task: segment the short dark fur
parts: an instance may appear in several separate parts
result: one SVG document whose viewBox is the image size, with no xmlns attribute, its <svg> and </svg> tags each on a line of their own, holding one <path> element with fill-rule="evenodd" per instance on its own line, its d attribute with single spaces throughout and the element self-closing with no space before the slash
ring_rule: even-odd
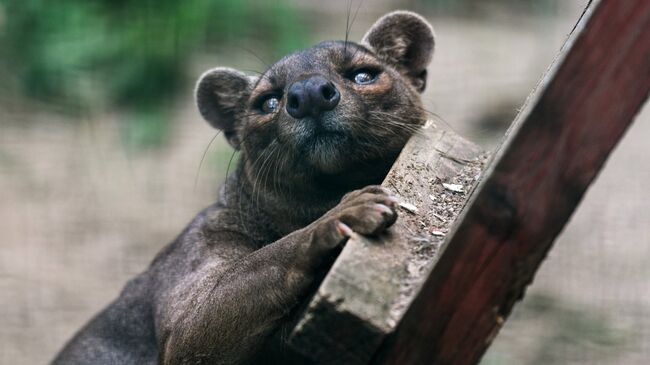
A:
<svg viewBox="0 0 650 365">
<path fill-rule="evenodd" d="M 394 12 L 380 19 L 359 44 L 340 42 L 323 42 L 311 48 L 284 57 L 256 79 L 231 69 L 219 68 L 206 72 L 198 83 L 196 93 L 199 110 L 206 120 L 222 131 L 233 147 L 242 151 L 239 165 L 222 188 L 217 202 L 200 213 L 173 243 L 160 252 L 148 269 L 127 284 L 119 298 L 98 315 L 77 334 L 54 360 L 54 364 L 235 364 L 254 362 L 257 355 L 271 364 L 271 352 L 281 364 L 304 361 L 289 358 L 281 343 L 271 340 L 326 270 L 347 238 L 353 234 L 379 235 L 396 220 L 396 201 L 383 189 L 373 185 L 380 183 L 407 140 L 425 119 L 418 92 L 424 89 L 427 67 L 433 51 L 433 33 L 428 23 L 414 13 Z M 303 117 L 294 118 L 287 108 L 289 89 L 313 88 L 319 83 L 329 88 L 326 96 L 331 103 Z M 354 83 L 354 75 L 365 70 L 376 78 L 368 84 Z M 263 107 L 270 97 L 279 101 L 279 108 L 266 113 Z M 304 99 L 313 104 L 319 95 Z"/>
</svg>

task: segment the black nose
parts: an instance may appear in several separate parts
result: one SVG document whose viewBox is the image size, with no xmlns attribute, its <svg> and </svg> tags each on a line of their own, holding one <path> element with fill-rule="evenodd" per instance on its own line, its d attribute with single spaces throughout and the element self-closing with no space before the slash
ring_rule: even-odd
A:
<svg viewBox="0 0 650 365">
<path fill-rule="evenodd" d="M 340 100 L 340 94 L 333 83 L 320 76 L 313 76 L 295 82 L 288 88 L 286 110 L 291 116 L 297 119 L 310 115 L 316 117 L 322 112 L 334 109 Z"/>
</svg>

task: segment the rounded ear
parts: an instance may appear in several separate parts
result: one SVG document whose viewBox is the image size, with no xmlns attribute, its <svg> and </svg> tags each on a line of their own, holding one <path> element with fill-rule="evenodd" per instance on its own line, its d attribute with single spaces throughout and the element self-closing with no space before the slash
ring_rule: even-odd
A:
<svg viewBox="0 0 650 365">
<path fill-rule="evenodd" d="M 426 85 L 427 67 L 432 58 L 435 44 L 435 38 L 432 26 L 422 17 L 415 13 L 407 11 L 394 11 L 383 16 L 368 30 L 361 43 L 374 51 L 384 61 L 397 67 L 411 82 L 418 91 L 422 92 Z"/>
<path fill-rule="evenodd" d="M 246 108 L 246 103 L 250 94 L 251 89 L 254 83 L 254 79 L 235 69 L 221 67 L 206 71 L 199 79 L 196 86 L 195 93 L 196 102 L 199 110 L 203 118 L 216 128 L 222 130 L 229 142 L 233 147 L 238 148 L 239 144 L 237 133 L 238 126 L 242 119 Z"/>
</svg>

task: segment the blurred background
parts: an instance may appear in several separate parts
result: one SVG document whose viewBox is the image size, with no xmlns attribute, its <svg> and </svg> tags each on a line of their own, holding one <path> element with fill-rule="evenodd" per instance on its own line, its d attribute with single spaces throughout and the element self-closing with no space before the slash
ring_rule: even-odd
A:
<svg viewBox="0 0 650 365">
<path fill-rule="evenodd" d="M 333 1 L 136 0 L 0 0 L 0 364 L 40 364 L 48 362 L 72 334 L 117 295 L 127 279 L 144 270 L 157 251 L 174 238 L 197 212 L 214 200 L 233 152 L 220 137 L 210 144 L 216 132 L 200 119 L 192 100 L 193 83 L 203 70 L 219 65 L 235 67 L 250 73 L 262 70 L 285 54 L 325 39 L 344 39 L 348 8 L 359 9 L 349 39 L 359 40 L 371 24 L 388 10 L 407 9 L 419 12 L 432 22 L 437 34 L 437 46 L 424 98 L 427 108 L 441 116 L 449 127 L 490 150 L 496 146 L 518 109 L 555 56 L 588 0 L 399 0 Z M 536 279 L 485 357 L 482 364 L 646 364 L 650 362 L 650 193 L 645 183 L 650 179 L 649 159 L 650 109 L 646 107 L 611 157 L 538 274 Z"/>
</svg>

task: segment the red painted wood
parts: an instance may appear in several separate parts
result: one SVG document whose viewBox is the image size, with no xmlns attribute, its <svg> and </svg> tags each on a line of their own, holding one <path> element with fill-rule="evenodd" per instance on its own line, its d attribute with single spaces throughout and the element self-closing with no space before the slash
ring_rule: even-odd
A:
<svg viewBox="0 0 650 365">
<path fill-rule="evenodd" d="M 374 360 L 374 364 L 473 364 L 477 363 L 528 284 L 586 190 L 646 99 L 650 88 L 650 0 L 602 0 L 585 13 L 564 48 L 562 55 L 517 118 L 506 139 L 485 171 L 483 181 L 476 190 L 438 262 L 394 334 L 385 342 Z"/>
</svg>

